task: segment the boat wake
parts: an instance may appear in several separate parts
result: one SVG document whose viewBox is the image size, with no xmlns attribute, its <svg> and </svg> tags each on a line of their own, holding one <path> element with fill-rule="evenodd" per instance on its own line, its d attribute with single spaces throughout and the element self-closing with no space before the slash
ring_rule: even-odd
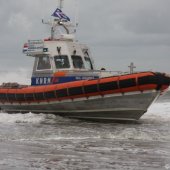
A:
<svg viewBox="0 0 170 170">
<path fill-rule="evenodd" d="M 43 114 L 36 114 L 38 115 L 31 113 L 23 114 L 17 113 L 19 114 L 11 114 L 5 113 L 1 113 L 0 119 L 0 123 L 5 123 L 3 124 L 7 123 L 5 124 L 10 123 L 40 123 L 45 120 L 45 117 L 47 117 Z"/>
<path fill-rule="evenodd" d="M 113 123 L 91 122 L 69 119 L 53 115 L 26 113 L 28 114 L 13 114 L 1 113 L 0 120 L 0 146 L 2 155 L 1 158 L 0 165 L 13 165 L 20 166 L 21 163 L 24 163 L 31 158 L 31 166 L 37 155 L 39 161 L 35 163 L 35 167 L 39 167 L 43 170 L 44 164 L 49 166 L 47 167 L 59 167 L 59 169 L 68 169 L 68 162 L 75 167 L 75 161 L 77 169 L 82 169 L 86 167 L 87 162 L 89 166 L 98 165 L 97 169 L 110 169 L 102 167 L 111 166 L 110 162 L 114 161 L 113 166 L 117 169 L 125 169 L 126 165 L 131 166 L 130 161 L 132 166 L 136 165 L 137 169 L 149 169 L 150 166 L 158 167 L 158 169 L 169 169 L 169 163 L 170 119 L 170 103 L 166 102 L 162 103 L 155 103 L 140 121 L 135 123 Z M 18 157 L 22 154 L 28 157 Z M 141 165 L 142 161 L 148 163 Z M 11 153 L 13 153 L 14 157 L 11 157 Z M 73 157 L 73 162 L 69 159 Z M 4 153 L 6 154 L 4 159 Z M 153 164 L 153 159 L 155 163 Z"/>
<path fill-rule="evenodd" d="M 14 137 L 13 135 L 12 139 L 19 140 L 43 140 L 47 141 L 54 140 L 71 140 L 75 141 L 86 140 L 90 140 L 88 139 L 95 140 L 99 139 L 102 140 L 108 139 L 115 140 L 129 140 L 152 141 L 170 141 L 169 123 L 170 125 L 170 103 L 166 102 L 162 103 L 155 103 L 149 110 L 146 114 L 139 122 L 129 123 L 109 123 L 89 122 L 65 118 L 53 115 L 39 114 L 28 113 L 26 114 L 13 114 L 1 113 L 0 120 L 1 126 L 6 124 L 7 125 L 14 126 L 18 132 L 19 127 L 16 126 L 25 126 L 28 134 L 23 136 L 22 133 Z M 34 131 L 32 135 L 31 139 L 30 138 L 30 134 Z M 8 134 L 8 140 L 10 137 Z"/>
<path fill-rule="evenodd" d="M 56 123 L 58 121 L 66 121 L 70 120 L 71 123 L 72 119 L 61 118 L 60 116 L 50 115 L 52 114 L 47 115 L 42 113 L 40 114 L 29 113 L 25 114 L 20 113 L 16 114 L 1 113 L 0 119 L 0 123 L 40 123 L 50 119 L 55 119 Z M 170 102 L 162 102 L 164 103 L 159 102 L 161 103 L 156 103 L 151 106 L 148 111 L 143 117 L 141 120 L 142 120 L 142 123 L 159 123 L 170 122 Z"/>
<path fill-rule="evenodd" d="M 158 102 L 160 103 L 156 103 L 152 105 L 148 111 L 148 113 L 145 113 L 147 114 L 143 116 L 143 121 L 146 122 L 144 121 L 151 123 L 167 123 L 165 122 L 169 123 L 170 121 L 170 102 Z"/>
</svg>

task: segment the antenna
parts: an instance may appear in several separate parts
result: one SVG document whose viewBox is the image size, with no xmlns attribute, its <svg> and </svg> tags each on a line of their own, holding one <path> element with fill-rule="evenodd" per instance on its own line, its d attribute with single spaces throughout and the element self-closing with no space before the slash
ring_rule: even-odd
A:
<svg viewBox="0 0 170 170">
<path fill-rule="evenodd" d="M 133 74 L 134 72 L 134 70 L 136 67 L 132 61 L 130 64 L 130 66 L 128 66 L 130 69 L 130 74 Z"/>
<path fill-rule="evenodd" d="M 75 0 L 75 9 L 76 7 L 75 12 L 75 28 L 74 33 L 78 32 L 77 31 L 77 28 L 79 24 L 79 17 L 78 19 L 79 13 L 79 7 L 78 0 Z"/>
<path fill-rule="evenodd" d="M 59 0 L 59 8 L 62 9 L 63 8 L 63 4 L 64 0 Z"/>
</svg>

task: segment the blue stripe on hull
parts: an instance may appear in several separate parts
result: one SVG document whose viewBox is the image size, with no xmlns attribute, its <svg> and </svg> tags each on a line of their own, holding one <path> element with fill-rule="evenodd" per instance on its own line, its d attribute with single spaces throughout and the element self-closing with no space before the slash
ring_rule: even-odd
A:
<svg viewBox="0 0 170 170">
<path fill-rule="evenodd" d="M 94 79 L 98 79 L 100 77 L 96 76 L 69 76 L 67 77 L 32 77 L 31 81 L 31 85 L 34 86 L 44 85 L 59 84 L 69 82 L 84 80 Z"/>
</svg>

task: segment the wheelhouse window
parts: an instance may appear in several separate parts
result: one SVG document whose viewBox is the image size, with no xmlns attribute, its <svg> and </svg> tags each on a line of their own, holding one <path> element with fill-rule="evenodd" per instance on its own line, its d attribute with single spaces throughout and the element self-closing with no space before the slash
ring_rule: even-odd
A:
<svg viewBox="0 0 170 170">
<path fill-rule="evenodd" d="M 72 59 L 74 68 L 82 69 L 86 68 L 85 67 L 81 56 L 78 56 L 74 55 L 70 57 L 72 57 Z"/>
<path fill-rule="evenodd" d="M 58 55 L 60 56 L 55 56 L 54 59 L 56 68 L 59 69 L 63 69 L 70 68 L 70 65 L 69 60 L 67 55 Z"/>
<path fill-rule="evenodd" d="M 93 70 L 93 66 L 90 58 L 89 57 L 85 57 L 86 65 L 87 69 L 92 70 Z"/>
<path fill-rule="evenodd" d="M 38 61 L 37 70 L 44 70 L 51 69 L 50 59 L 49 56 L 43 56 L 39 57 Z"/>
</svg>

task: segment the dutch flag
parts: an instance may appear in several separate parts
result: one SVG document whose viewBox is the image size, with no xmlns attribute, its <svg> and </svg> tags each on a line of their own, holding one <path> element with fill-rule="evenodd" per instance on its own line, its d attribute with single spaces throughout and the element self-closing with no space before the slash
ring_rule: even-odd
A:
<svg viewBox="0 0 170 170">
<path fill-rule="evenodd" d="M 24 54 L 28 52 L 28 43 L 25 43 L 23 47 L 23 52 Z"/>
</svg>

